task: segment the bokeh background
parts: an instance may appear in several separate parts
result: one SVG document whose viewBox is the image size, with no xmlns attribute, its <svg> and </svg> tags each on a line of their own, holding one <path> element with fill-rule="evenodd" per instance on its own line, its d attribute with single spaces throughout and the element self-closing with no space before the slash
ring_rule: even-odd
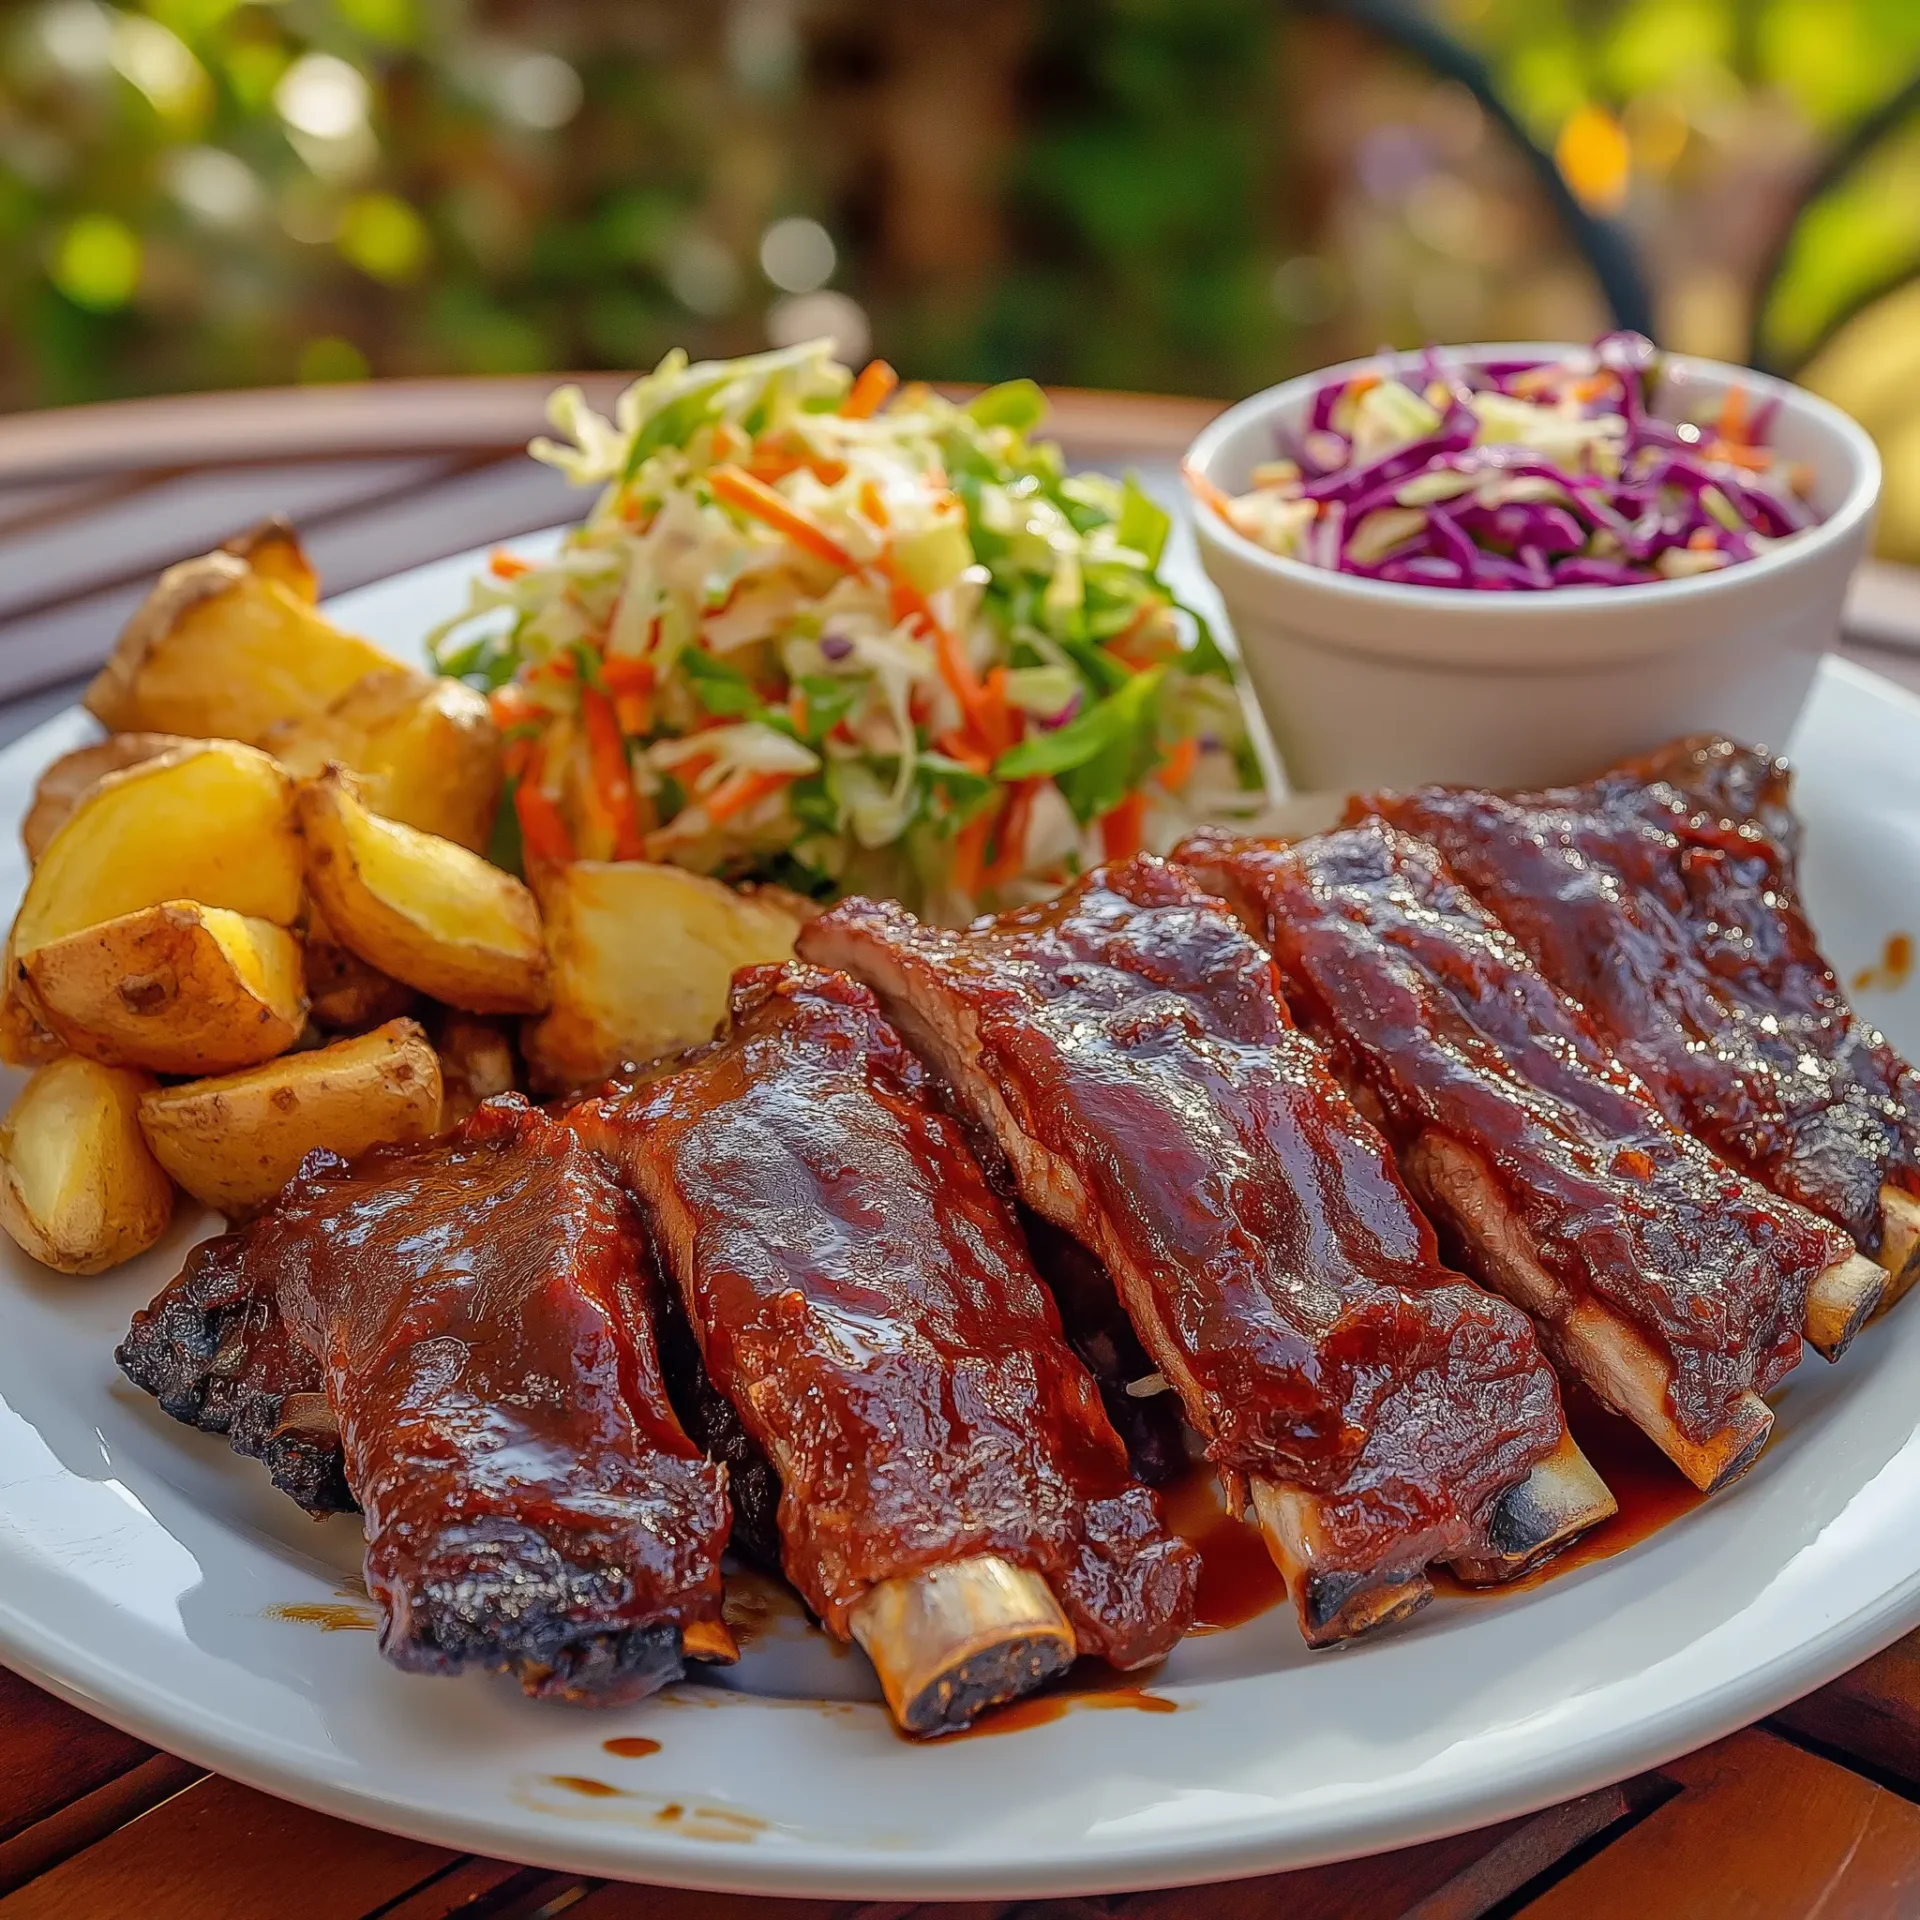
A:
<svg viewBox="0 0 1920 1920">
<path fill-rule="evenodd" d="M 1041 380 L 1227 397 L 1384 342 L 1591 335 L 1636 302 L 1664 343 L 1793 372 L 1848 404 L 1879 436 L 1891 462 L 1883 548 L 1920 560 L 1920 0 L 913 0 L 0 0 L 0 409 L 216 386 L 646 365 L 672 344 L 722 354 L 825 332 L 928 378 Z"/>
</svg>

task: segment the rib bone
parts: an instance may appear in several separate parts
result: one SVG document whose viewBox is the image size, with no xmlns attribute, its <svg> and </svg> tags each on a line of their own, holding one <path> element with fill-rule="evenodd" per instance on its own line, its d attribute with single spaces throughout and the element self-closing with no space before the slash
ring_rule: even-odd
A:
<svg viewBox="0 0 1920 1920">
<path fill-rule="evenodd" d="M 1893 1305 L 1920 1279 L 1920 1199 L 1890 1185 L 1883 1185 L 1879 1194 L 1883 1237 L 1877 1263 L 1891 1276 L 1880 1301 L 1881 1308 Z"/>
<path fill-rule="evenodd" d="M 909 1733 L 928 1737 L 961 1729 L 982 1712 L 1032 1691 L 1071 1665 L 1077 1653 L 1074 1632 L 1044 1579 L 995 1555 L 983 1555 L 880 1582 L 850 1611 L 851 1632 L 871 1658 L 896 1721 Z"/>
<path fill-rule="evenodd" d="M 1725 1426 L 1707 1441 L 1694 1440 L 1678 1427 L 1668 1406 L 1669 1363 L 1625 1316 L 1590 1298 L 1573 1303 L 1535 1255 L 1522 1225 L 1507 1204 L 1497 1181 L 1477 1154 L 1450 1137 L 1431 1130 L 1417 1138 L 1405 1156 L 1405 1173 L 1426 1204 L 1473 1236 L 1486 1280 L 1534 1317 L 1563 1364 L 1608 1405 L 1636 1423 L 1701 1491 L 1712 1492 L 1727 1484 L 1753 1463 L 1771 1430 L 1773 1415 L 1761 1398 L 1750 1390 L 1739 1397 Z"/>
</svg>

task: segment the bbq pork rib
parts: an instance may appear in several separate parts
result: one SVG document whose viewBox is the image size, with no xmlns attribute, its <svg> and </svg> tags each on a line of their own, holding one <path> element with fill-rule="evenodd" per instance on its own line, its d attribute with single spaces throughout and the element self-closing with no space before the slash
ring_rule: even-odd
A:
<svg viewBox="0 0 1920 1920">
<path fill-rule="evenodd" d="M 224 1388 L 220 1353 L 245 1349 L 247 1327 L 265 1328 L 245 1367 L 277 1366 L 307 1394 L 316 1369 L 338 1436 L 345 1483 L 365 1514 L 367 1585 L 383 1612 L 382 1651 L 411 1671 L 508 1670 L 535 1696 L 609 1702 L 638 1697 L 680 1676 L 683 1657 L 732 1657 L 721 1615 L 720 1559 L 728 1528 L 724 1470 L 701 1458 L 676 1423 L 662 1386 L 652 1327 L 653 1272 L 643 1226 L 629 1201 L 569 1131 L 512 1096 L 503 1096 L 430 1147 L 375 1151 L 350 1168 L 331 1154 L 312 1154 L 270 1212 L 196 1253 L 185 1272 L 135 1324 L 120 1354 L 129 1375 L 199 1425 Z"/>
<path fill-rule="evenodd" d="M 860 985 L 808 967 L 746 969 L 735 979 L 729 1035 L 665 1076 L 572 1109 L 567 1121 L 642 1197 L 713 1378 L 779 1474 L 785 1571 L 830 1632 L 867 1647 L 899 1723 L 916 1734 L 949 1731 L 1091 1652 L 1124 1669 L 1162 1658 L 1190 1623 L 1199 1566 L 1192 1550 L 1162 1527 L 1154 1495 L 1134 1482 L 1093 1380 L 1069 1348 L 1005 1202 L 989 1185 L 955 1121 L 930 1099 L 928 1078 Z"/>
<path fill-rule="evenodd" d="M 1826 1345 L 1836 1351 L 1873 1308 L 1885 1276 L 1835 1227 L 1749 1181 L 1669 1121 L 1610 1052 L 1585 1014 L 1534 969 L 1515 939 L 1455 881 L 1431 846 L 1376 821 L 1288 846 L 1207 831 L 1185 841 L 1173 857 L 1229 902 L 1277 960 L 1289 1007 L 1328 1051 L 1337 1072 L 1372 1100 L 1414 1191 L 1464 1253 L 1468 1270 L 1530 1312 L 1554 1358 L 1606 1403 L 1635 1420 L 1702 1490 L 1723 1486 L 1756 1458 L 1773 1422 L 1762 1397 L 1797 1363 L 1810 1290 L 1820 1284 L 1839 1314 Z"/>
<path fill-rule="evenodd" d="M 1612 1502 L 1566 1433 L 1555 1380 L 1522 1313 L 1441 1267 L 1432 1231 L 1402 1187 L 1385 1144 L 1358 1114 L 1314 1044 L 1290 1025 L 1271 961 L 1220 903 L 1166 864 L 1143 857 L 1091 874 L 1056 900 L 950 933 L 923 925 L 896 904 L 849 900 L 802 931 L 802 957 L 864 977 L 901 1031 L 1001 1143 L 1027 1205 L 1088 1244 L 1110 1270 L 1144 1344 L 1200 1434 L 1236 1508 L 1250 1495 L 1310 1644 L 1327 1644 L 1404 1615 L 1429 1597 L 1428 1563 L 1448 1559 L 1478 1578 L 1512 1571 L 1612 1510 Z"/>
<path fill-rule="evenodd" d="M 1459 879 L 1513 932 L 1540 970 L 1581 1004 L 1670 1118 L 1766 1187 L 1841 1227 L 1890 1273 L 1889 1299 L 1920 1277 L 1920 1095 L 1912 1071 L 1876 1031 L 1856 1017 L 1813 939 L 1795 885 L 1798 830 L 1788 810 L 1785 763 L 1722 739 L 1696 738 L 1613 768 L 1583 786 L 1512 795 L 1437 787 L 1355 797 L 1348 819 L 1376 815 L 1437 847 Z"/>
<path fill-rule="evenodd" d="M 227 1438 L 235 1453 L 262 1461 L 276 1485 L 314 1516 L 357 1510 L 345 1478 L 338 1426 L 327 1398 L 322 1363 L 288 1333 L 268 1275 L 248 1254 L 250 1228 L 242 1228 L 203 1243 L 190 1253 L 183 1271 L 135 1320 L 115 1356 L 123 1371 L 177 1421 Z"/>
</svg>

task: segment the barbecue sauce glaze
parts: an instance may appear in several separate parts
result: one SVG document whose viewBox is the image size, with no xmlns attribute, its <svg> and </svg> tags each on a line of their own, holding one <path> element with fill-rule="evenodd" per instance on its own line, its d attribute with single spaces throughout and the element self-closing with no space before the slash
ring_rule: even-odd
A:
<svg viewBox="0 0 1920 1920">
<path fill-rule="evenodd" d="M 274 1208 L 244 1231 L 243 1261 L 269 1278 L 290 1334 L 320 1361 L 341 1437 L 347 1480 L 366 1515 L 366 1584 L 383 1612 L 382 1651 L 419 1672 L 506 1667 L 531 1694 L 615 1700 L 650 1691 L 680 1673 L 680 1630 L 697 1623 L 722 1644 L 719 1560 L 728 1528 L 723 1472 L 699 1456 L 674 1420 L 659 1375 L 651 1324 L 652 1265 L 634 1208 L 566 1129 L 509 1095 L 490 1103 L 432 1147 L 375 1151 L 350 1168 L 330 1154 L 312 1154 Z"/>
<path fill-rule="evenodd" d="M 1369 1089 L 1402 1149 L 1432 1130 L 1456 1140 L 1486 1166 L 1533 1253 L 1571 1301 L 1593 1296 L 1632 1321 L 1673 1364 L 1668 1406 L 1681 1430 L 1702 1441 L 1721 1431 L 1743 1391 L 1769 1392 L 1798 1360 L 1808 1287 L 1819 1272 L 1851 1251 L 1843 1233 L 1745 1179 L 1670 1122 L 1611 1054 L 1584 1014 L 1537 972 L 1513 938 L 1453 879 L 1431 847 L 1377 821 L 1288 846 L 1198 834 L 1176 854 L 1243 911 L 1278 961 L 1290 1006 L 1348 1079 Z"/>
<path fill-rule="evenodd" d="M 1816 945 L 1796 892 L 1797 827 L 1787 809 L 1785 763 L 1721 739 L 1693 739 L 1612 769 L 1585 786 L 1511 795 L 1441 788 L 1357 797 L 1349 818 L 1375 814 L 1435 845 L 1460 879 L 1508 926 L 1547 977 L 1582 1004 L 1671 1118 L 1763 1184 L 1841 1226 L 1864 1252 L 1877 1253 L 1883 1236 L 1878 1195 L 1883 1182 L 1920 1192 L 1920 1097 L 1911 1071 L 1878 1032 L 1856 1018 Z"/>
<path fill-rule="evenodd" d="M 864 989 L 844 977 L 795 966 L 753 969 L 736 977 L 730 1034 L 674 1071 L 623 1094 L 575 1107 L 568 1121 L 642 1193 L 712 1376 L 779 1473 L 785 1571 L 816 1614 L 844 1640 L 850 1610 L 874 1583 L 980 1553 L 997 1552 L 1046 1576 L 1085 1650 L 1124 1668 L 1163 1656 L 1190 1621 L 1197 1566 L 1190 1550 L 1162 1526 L 1154 1495 L 1134 1482 L 1093 1380 L 1070 1349 L 1005 1201 L 989 1185 L 955 1121 L 933 1102 L 926 1075 Z"/>
<path fill-rule="evenodd" d="M 802 931 L 802 954 L 888 982 L 886 996 L 971 1105 L 998 1100 L 1010 1117 L 1001 1142 L 1018 1166 L 1024 1137 L 1043 1151 L 1022 1170 L 1022 1198 L 1094 1246 L 1219 1469 L 1287 1481 L 1319 1495 L 1329 1566 L 1410 1568 L 1475 1548 L 1488 1504 L 1556 1444 L 1562 1428 L 1557 1388 L 1524 1315 L 1447 1271 L 1378 1134 L 1360 1117 L 1315 1044 L 1290 1025 L 1272 962 L 1221 903 L 1165 863 L 1143 857 L 1091 874 L 1054 900 L 952 933 L 923 925 L 892 902 L 846 901 Z"/>
</svg>

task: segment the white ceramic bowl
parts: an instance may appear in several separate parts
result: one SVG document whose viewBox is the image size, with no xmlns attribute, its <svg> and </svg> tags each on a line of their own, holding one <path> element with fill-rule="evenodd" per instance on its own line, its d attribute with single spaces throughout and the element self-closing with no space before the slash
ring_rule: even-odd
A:
<svg viewBox="0 0 1920 1920">
<path fill-rule="evenodd" d="M 1792 385 L 1727 364 L 1668 355 L 1654 410 L 1665 418 L 1710 418 L 1735 380 L 1759 401 L 1780 401 L 1769 441 L 1814 470 L 1813 504 L 1822 521 L 1757 558 L 1710 574 L 1628 587 L 1496 593 L 1389 583 L 1322 570 L 1266 552 L 1202 506 L 1195 509 L 1201 559 L 1223 598 L 1258 696 L 1296 789 L 1344 788 L 1448 780 L 1514 785 L 1569 780 L 1688 732 L 1713 729 L 1754 744 L 1782 745 L 1807 694 L 1820 656 L 1836 640 L 1848 580 L 1864 550 L 1880 488 L 1879 456 L 1864 430 L 1835 407 Z M 1298 424 L 1324 382 L 1380 363 L 1376 356 L 1302 377 L 1252 396 L 1213 421 L 1190 447 L 1189 465 L 1230 495 L 1247 491 L 1255 464 L 1276 457 L 1275 427 Z M 1563 345 L 1509 342 L 1447 349 L 1460 362 L 1565 355 Z M 1417 365 L 1419 354 L 1389 356 L 1400 365 Z"/>
</svg>

